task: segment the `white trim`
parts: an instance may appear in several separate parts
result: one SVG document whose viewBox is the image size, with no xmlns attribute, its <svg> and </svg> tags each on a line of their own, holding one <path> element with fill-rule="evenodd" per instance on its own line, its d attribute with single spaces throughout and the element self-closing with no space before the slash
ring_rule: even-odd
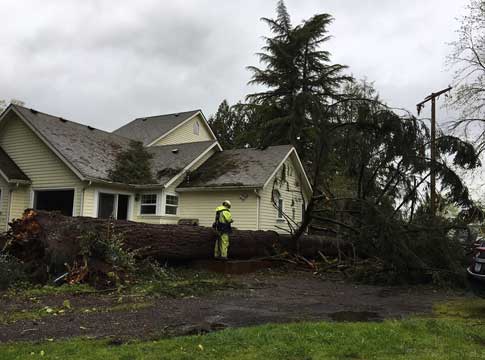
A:
<svg viewBox="0 0 485 360">
<path fill-rule="evenodd" d="M 262 186 L 256 186 L 250 185 L 252 186 L 223 186 L 201 187 L 197 187 L 181 188 L 177 188 L 177 192 L 190 192 L 209 191 L 207 192 L 222 191 L 242 190 L 261 189 L 262 189 Z"/>
<path fill-rule="evenodd" d="M 204 115 L 201 110 L 198 110 L 197 112 L 180 123 L 157 138 L 148 144 L 147 147 L 148 147 L 152 146 L 161 140 L 166 137 L 177 129 L 184 125 L 199 115 L 201 115 L 201 117 L 204 123 L 209 130 L 209 131 L 213 138 L 213 140 L 217 141 L 218 139 L 217 138 L 210 127 Z"/>
<path fill-rule="evenodd" d="M 148 216 L 157 216 L 160 212 L 159 205 L 159 192 L 143 192 L 145 193 L 140 193 L 140 197 L 139 202 L 140 203 L 139 208 L 139 216 L 145 217 Z M 153 214 L 142 214 L 141 210 L 143 205 L 142 198 L 145 195 L 155 195 L 156 198 L 154 199 L 156 200 L 155 204 L 144 204 L 147 205 L 155 205 L 155 213 Z"/>
<path fill-rule="evenodd" d="M 286 155 L 273 172 L 266 181 L 263 186 L 263 188 L 265 188 L 273 178 L 282 166 L 290 156 L 293 152 L 296 156 L 297 162 L 300 172 L 303 174 L 305 183 L 307 186 L 310 193 L 311 195 L 312 191 L 312 187 L 309 181 L 303 166 L 300 160 L 295 148 L 293 146 L 288 152 Z"/>
<path fill-rule="evenodd" d="M 195 159 L 190 163 L 181 171 L 165 184 L 164 187 L 165 189 L 169 187 L 182 176 L 190 169 L 201 159 L 210 151 L 215 147 L 218 146 L 221 151 L 222 149 L 217 141 L 213 144 L 205 150 Z"/>
<path fill-rule="evenodd" d="M 260 209 L 261 197 L 257 189 L 256 190 L 255 188 L 254 193 L 256 196 L 256 230 L 260 230 Z"/>
<path fill-rule="evenodd" d="M 13 189 L 8 189 L 9 191 L 7 208 L 6 221 L 5 229 L 8 230 L 8 223 L 10 222 L 11 210 L 12 205 Z"/>
<path fill-rule="evenodd" d="M 72 187 L 45 187 L 47 188 L 39 187 L 31 187 L 30 192 L 29 206 L 30 208 L 34 208 L 35 204 L 34 205 L 35 199 L 35 192 L 59 191 L 67 191 L 71 190 L 74 192 L 73 195 L 72 213 L 71 216 L 75 216 L 75 209 L 76 197 L 77 189 Z"/>
<path fill-rule="evenodd" d="M 91 217 L 98 218 L 99 202 L 99 194 L 102 193 L 111 194 L 115 195 L 115 206 L 114 210 L 116 217 L 117 215 L 118 195 L 125 195 L 129 196 L 128 205 L 127 216 L 127 220 L 133 220 L 134 195 L 130 192 L 112 190 L 108 189 L 99 188 L 95 188 L 94 192 L 94 196 L 93 213 Z"/>
<path fill-rule="evenodd" d="M 84 210 L 84 202 L 85 192 L 86 188 L 84 186 L 81 190 L 80 205 L 79 213 L 78 216 L 83 216 Z"/>
<path fill-rule="evenodd" d="M 162 204 L 163 202 L 163 216 L 172 217 L 179 217 L 180 211 L 180 197 L 177 193 L 173 192 L 164 192 L 163 195 Z M 176 208 L 176 214 L 170 214 L 166 213 L 166 207 L 167 205 L 166 200 L 167 196 L 173 196 L 177 197 L 178 201 Z M 167 204 L 170 206 L 175 207 L 174 205 Z"/>
<path fill-rule="evenodd" d="M 53 147 L 50 143 L 22 114 L 12 107 L 11 111 L 14 111 L 17 115 L 31 131 L 33 131 L 36 136 L 58 157 L 75 175 L 79 177 L 80 180 L 86 180 L 79 170 L 72 165 L 58 150 Z M 6 110 L 3 115 L 0 119 L 0 123 L 2 122 L 7 112 Z"/>
</svg>

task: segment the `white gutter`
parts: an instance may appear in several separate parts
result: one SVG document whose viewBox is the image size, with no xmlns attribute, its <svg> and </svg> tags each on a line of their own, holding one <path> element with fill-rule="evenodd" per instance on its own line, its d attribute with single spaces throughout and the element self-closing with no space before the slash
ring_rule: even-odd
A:
<svg viewBox="0 0 485 360">
<path fill-rule="evenodd" d="M 256 218 L 256 230 L 260 230 L 260 205 L 261 197 L 259 194 L 259 193 L 258 189 L 254 189 L 254 192 L 256 196 L 257 201 Z"/>
</svg>

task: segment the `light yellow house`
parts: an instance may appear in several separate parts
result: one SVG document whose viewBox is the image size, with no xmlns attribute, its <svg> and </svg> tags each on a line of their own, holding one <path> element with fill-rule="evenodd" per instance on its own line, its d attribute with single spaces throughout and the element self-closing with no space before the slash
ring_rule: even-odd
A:
<svg viewBox="0 0 485 360">
<path fill-rule="evenodd" d="M 290 146 L 274 146 L 264 150 L 252 149 L 223 150 L 200 110 L 136 119 L 111 133 L 16 105 L 10 105 L 0 116 L 0 228 L 5 229 L 9 220 L 20 217 L 24 209 L 29 208 L 60 211 L 66 215 L 124 219 L 150 223 L 177 223 L 183 219 L 196 220 L 201 226 L 210 226 L 214 218 L 214 209 L 226 199 L 232 202 L 232 211 L 236 227 L 241 229 L 286 231 L 301 221 L 303 211 L 311 195 L 311 187 L 295 149 Z M 140 185 L 111 182 L 108 175 L 114 165 L 117 154 L 128 147 L 132 140 L 141 141 L 153 157 L 151 166 L 157 184 Z"/>
</svg>

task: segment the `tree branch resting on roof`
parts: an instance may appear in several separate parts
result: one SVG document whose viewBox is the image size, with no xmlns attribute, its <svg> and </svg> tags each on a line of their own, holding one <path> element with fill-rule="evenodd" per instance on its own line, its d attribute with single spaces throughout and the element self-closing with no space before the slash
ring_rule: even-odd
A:
<svg viewBox="0 0 485 360">
<path fill-rule="evenodd" d="M 114 168 L 109 171 L 109 177 L 111 181 L 129 184 L 153 184 L 157 182 L 152 177 L 151 164 L 150 160 L 154 157 L 148 152 L 141 142 L 135 141 L 131 141 L 128 149 L 121 151 L 117 156 Z"/>
</svg>

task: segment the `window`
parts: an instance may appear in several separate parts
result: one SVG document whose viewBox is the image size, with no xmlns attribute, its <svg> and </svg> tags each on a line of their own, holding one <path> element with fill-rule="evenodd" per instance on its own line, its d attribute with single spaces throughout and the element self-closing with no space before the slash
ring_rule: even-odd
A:
<svg viewBox="0 0 485 360">
<path fill-rule="evenodd" d="M 171 215 L 175 215 L 177 214 L 178 200 L 178 196 L 174 195 L 166 195 L 166 202 L 165 209 L 165 213 Z"/>
<path fill-rule="evenodd" d="M 145 215 L 152 215 L 156 214 L 157 202 L 157 195 L 155 194 L 143 194 L 141 195 L 140 214 Z"/>
<path fill-rule="evenodd" d="M 196 121 L 195 123 L 194 121 L 193 128 L 193 132 L 195 135 L 199 135 L 200 131 L 200 125 L 198 121 Z"/>
<path fill-rule="evenodd" d="M 128 216 L 130 200 L 130 196 L 129 195 L 110 193 L 99 193 L 98 202 L 98 210 L 97 217 L 106 219 L 112 217 L 121 220 L 127 220 Z"/>
<path fill-rule="evenodd" d="M 278 218 L 279 219 L 283 219 L 283 205 L 284 207 L 283 199 L 281 198 L 279 198 L 277 202 Z"/>
</svg>

